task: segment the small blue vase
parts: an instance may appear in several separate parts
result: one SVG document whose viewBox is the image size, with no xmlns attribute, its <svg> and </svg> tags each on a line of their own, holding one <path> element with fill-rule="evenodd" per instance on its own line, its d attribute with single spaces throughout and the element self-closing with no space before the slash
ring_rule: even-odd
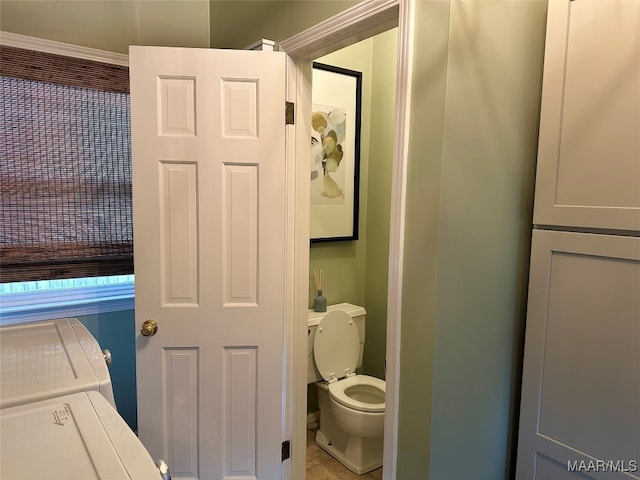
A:
<svg viewBox="0 0 640 480">
<path fill-rule="evenodd" d="M 314 299 L 314 311 L 317 312 L 326 312 L 327 310 L 327 300 L 322 294 L 322 290 L 318 290 L 317 293 L 316 297 Z"/>
</svg>

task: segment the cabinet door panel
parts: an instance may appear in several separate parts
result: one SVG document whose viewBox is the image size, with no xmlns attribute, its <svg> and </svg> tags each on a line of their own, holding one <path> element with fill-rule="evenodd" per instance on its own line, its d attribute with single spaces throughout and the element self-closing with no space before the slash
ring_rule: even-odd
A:
<svg viewBox="0 0 640 480">
<path fill-rule="evenodd" d="M 551 1 L 549 6 L 543 87 L 534 223 L 539 224 L 640 231 L 640 0 L 613 0 L 605 2 L 593 0 L 567 1 Z"/>
<path fill-rule="evenodd" d="M 516 480 L 575 478 L 640 479 L 640 238 L 618 236 L 535 230 L 533 235 L 520 424 Z M 589 468 L 592 461 L 603 463 L 595 470 Z M 555 470 L 564 471 L 563 476 L 547 473 Z"/>
</svg>

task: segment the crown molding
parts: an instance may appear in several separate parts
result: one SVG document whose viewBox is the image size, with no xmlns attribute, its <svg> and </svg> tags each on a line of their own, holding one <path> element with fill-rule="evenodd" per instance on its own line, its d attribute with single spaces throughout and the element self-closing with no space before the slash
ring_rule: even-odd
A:
<svg viewBox="0 0 640 480">
<path fill-rule="evenodd" d="M 279 43 L 280 49 L 293 57 L 306 60 L 319 57 L 342 47 L 377 34 L 397 26 L 399 15 L 398 11 L 401 0 L 364 0 L 356 5 L 306 30 Z"/>
<path fill-rule="evenodd" d="M 76 45 L 45 39 L 8 32 L 0 31 L 0 45 L 2 45 L 60 55 L 123 66 L 128 66 L 129 62 L 128 55 Z"/>
</svg>

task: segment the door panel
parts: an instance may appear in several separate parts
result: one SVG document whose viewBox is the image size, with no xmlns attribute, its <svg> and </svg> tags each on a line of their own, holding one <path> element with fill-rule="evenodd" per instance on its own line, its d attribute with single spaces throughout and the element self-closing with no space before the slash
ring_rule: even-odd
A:
<svg viewBox="0 0 640 480">
<path fill-rule="evenodd" d="M 285 58 L 283 53 L 149 47 L 131 47 L 130 52 L 134 186 L 134 234 L 136 289 L 136 326 L 139 333 L 145 320 L 154 319 L 159 327 L 155 336 L 137 336 L 138 419 L 140 438 L 154 457 L 166 458 L 174 478 L 207 479 L 259 478 L 269 480 L 281 477 L 281 460 L 283 387 L 282 368 L 283 349 L 286 221 L 284 93 Z"/>
<path fill-rule="evenodd" d="M 532 250 L 517 470 L 517 480 L 569 478 L 639 479 L 640 472 L 640 307 L 640 238 L 606 235 L 534 230 Z M 599 467 L 597 462 L 614 462 Z M 595 470 L 589 467 L 593 460 Z"/>
<path fill-rule="evenodd" d="M 161 297 L 162 306 L 198 306 L 198 280 L 197 181 L 197 163 L 174 163 L 159 161 L 161 189 L 159 202 L 161 206 L 160 257 Z"/>
<path fill-rule="evenodd" d="M 224 235 L 223 275 L 225 279 L 224 288 L 224 306 L 241 305 L 256 305 L 258 286 L 257 282 L 258 248 L 258 240 L 257 236 L 258 228 L 258 170 L 256 165 L 241 165 L 225 164 L 223 172 L 223 195 Z"/>
</svg>

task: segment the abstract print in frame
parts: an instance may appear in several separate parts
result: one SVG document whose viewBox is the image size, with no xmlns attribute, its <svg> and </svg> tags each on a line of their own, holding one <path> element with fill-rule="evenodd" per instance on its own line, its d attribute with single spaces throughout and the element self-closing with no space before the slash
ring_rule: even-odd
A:
<svg viewBox="0 0 640 480">
<path fill-rule="evenodd" d="M 312 104 L 310 216 L 310 237 L 312 242 L 320 242 L 344 240 L 356 240 L 358 236 L 358 212 L 360 145 L 360 129 L 362 73 L 355 71 L 313 62 Z"/>
</svg>

